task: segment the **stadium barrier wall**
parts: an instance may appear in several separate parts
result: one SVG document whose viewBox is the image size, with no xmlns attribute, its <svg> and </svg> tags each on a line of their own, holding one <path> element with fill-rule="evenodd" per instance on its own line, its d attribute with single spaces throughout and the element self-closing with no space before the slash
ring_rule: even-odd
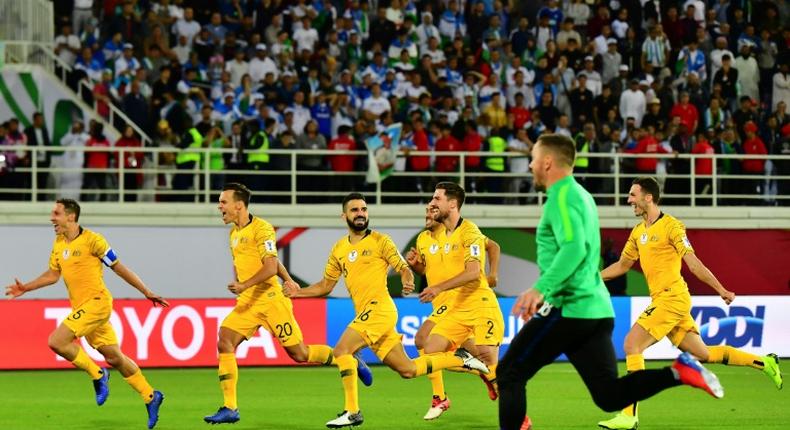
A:
<svg viewBox="0 0 790 430">
<path fill-rule="evenodd" d="M 226 226 L 202 227 L 185 225 L 177 228 L 162 226 L 105 225 L 96 229 L 105 236 L 122 261 L 139 274 L 154 291 L 167 298 L 214 298 L 231 297 L 226 288 L 233 275 Z M 787 268 L 787 260 L 790 255 L 790 230 L 780 229 L 734 230 L 704 229 L 689 229 L 688 236 L 698 255 L 727 288 L 741 295 L 790 294 L 790 272 Z M 0 225 L 0 284 L 11 282 L 15 276 L 25 280 L 32 279 L 46 269 L 53 239 L 52 227 L 47 225 Z M 345 228 L 322 228 L 284 227 L 277 230 L 279 257 L 292 275 L 304 283 L 311 283 L 321 279 L 329 251 L 337 239 L 348 233 Z M 540 273 L 534 261 L 536 256 L 534 228 L 489 228 L 483 227 L 481 231 L 501 244 L 502 254 L 497 292 L 500 296 L 515 296 L 536 281 Z M 404 254 L 413 244 L 421 229 L 393 227 L 380 229 L 392 237 Z M 104 279 L 115 298 L 139 298 L 138 293 L 109 271 Z M 630 232 L 624 228 L 604 228 L 601 237 L 614 239 L 614 257 L 618 256 Z M 644 278 L 636 265 L 627 278 L 629 295 L 647 295 Z M 67 299 L 66 289 L 59 285 L 39 290 L 24 297 L 39 299 Z M 714 294 L 712 290 L 684 271 L 693 294 Z M 332 297 L 348 297 L 342 279 L 332 293 Z M 393 291 L 399 291 L 399 276 L 392 276 L 389 281 Z M 89 220 L 85 227 L 93 228 Z"/>
<path fill-rule="evenodd" d="M 234 305 L 233 299 L 172 299 L 170 308 L 155 308 L 145 299 L 130 300 L 115 300 L 111 320 L 123 351 L 144 367 L 192 367 L 216 365 L 216 338 L 219 325 Z M 710 345 L 727 344 L 761 354 L 772 352 L 784 357 L 790 356 L 790 339 L 786 331 L 790 324 L 790 296 L 739 296 L 731 306 L 727 306 L 717 297 L 694 297 L 692 311 L 704 340 Z M 0 326 L 5 327 L 0 333 L 0 342 L 6 346 L 0 357 L 0 369 L 35 369 L 70 368 L 71 364 L 57 356 L 47 346 L 48 335 L 72 311 L 67 300 L 6 300 L 0 302 Z M 294 301 L 294 309 L 306 343 L 326 343 L 333 345 L 347 325 L 356 315 L 350 299 L 300 299 Z M 262 327 L 257 334 L 238 348 L 237 355 L 241 366 L 295 365 L 270 333 Z M 406 298 L 395 300 L 399 310 L 398 331 L 402 334 L 407 353 L 415 358 L 414 334 L 431 309 L 430 305 Z M 614 297 L 613 302 L 616 314 L 613 341 L 619 359 L 624 359 L 622 344 L 628 329 L 649 303 L 649 298 Z M 501 349 L 502 354 L 524 322 L 509 314 L 515 299 L 501 298 L 500 303 L 505 319 L 505 340 Z M 665 340 L 647 350 L 645 356 L 650 359 L 673 358 L 679 353 Z M 93 359 L 101 362 L 102 357 L 82 340 L 83 344 Z M 379 362 L 367 348 L 362 355 L 370 362 Z"/>
</svg>

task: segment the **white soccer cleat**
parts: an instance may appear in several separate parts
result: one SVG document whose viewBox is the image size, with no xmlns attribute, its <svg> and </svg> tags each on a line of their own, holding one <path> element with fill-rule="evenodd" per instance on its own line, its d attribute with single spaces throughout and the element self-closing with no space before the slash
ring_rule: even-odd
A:
<svg viewBox="0 0 790 430">
<path fill-rule="evenodd" d="M 448 397 L 443 400 L 434 395 L 432 401 L 432 406 L 427 412 L 424 417 L 425 420 L 432 420 L 437 418 L 450 408 L 450 401 Z"/>
<path fill-rule="evenodd" d="M 352 414 L 347 411 L 343 411 L 338 417 L 326 423 L 327 428 L 339 428 L 357 426 L 361 425 L 363 422 L 363 417 L 360 411 L 356 413 Z"/>
<path fill-rule="evenodd" d="M 487 366 L 480 360 L 475 357 L 467 350 L 463 348 L 458 348 L 455 352 L 454 356 L 461 358 L 463 361 L 463 367 L 469 369 L 478 371 L 484 374 L 488 374 L 490 372 Z"/>
</svg>

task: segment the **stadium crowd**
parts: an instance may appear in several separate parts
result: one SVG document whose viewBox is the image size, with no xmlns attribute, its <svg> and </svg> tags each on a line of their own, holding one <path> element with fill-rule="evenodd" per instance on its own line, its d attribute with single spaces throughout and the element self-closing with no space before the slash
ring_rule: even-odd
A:
<svg viewBox="0 0 790 430">
<path fill-rule="evenodd" d="M 456 0 L 65 0 L 54 2 L 58 34 L 53 43 L 58 57 L 73 68 L 68 83 L 87 82 L 93 91 L 85 95 L 102 116 L 109 117 L 109 103 L 117 106 L 160 147 L 173 147 L 173 153 L 153 159 L 133 152 L 122 161 L 128 170 L 156 164 L 186 171 L 206 162 L 213 173 L 212 189 L 235 170 L 280 171 L 292 169 L 290 157 L 270 154 L 269 149 L 338 150 L 366 149 L 366 140 L 395 122 L 404 124 L 396 171 L 425 172 L 419 177 L 388 177 L 385 189 L 403 191 L 431 190 L 430 181 L 453 176 L 459 169 L 459 158 L 439 155 L 441 151 L 514 151 L 517 158 L 465 156 L 465 172 L 524 173 L 523 178 L 483 178 L 468 185 L 471 191 L 508 192 L 529 191 L 528 159 L 533 140 L 546 130 L 573 136 L 580 154 L 574 168 L 591 193 L 613 193 L 613 180 L 585 177 L 584 173 L 613 173 L 613 158 L 588 158 L 584 153 L 790 154 L 790 2 L 786 0 L 550 0 L 544 1 Z M 14 117 L 0 126 L 0 142 L 6 155 L 0 178 L 12 187 L 29 187 L 30 175 L 13 172 L 34 162 L 19 146 L 49 144 L 39 119 L 22 131 Z M 668 194 L 689 193 L 690 181 L 665 176 L 691 173 L 689 160 L 642 158 L 622 161 L 620 172 L 658 175 Z M 772 196 L 790 194 L 790 181 L 756 180 L 719 181 L 719 193 L 765 196 L 748 202 L 772 203 Z M 98 122 L 87 129 L 76 123 L 61 145 L 141 146 L 141 141 L 132 128 L 121 127 L 122 139 L 108 143 Z M 350 155 L 298 156 L 298 169 L 366 172 L 368 157 Z M 735 158 L 715 164 L 719 174 L 790 175 L 790 163 Z M 333 176 L 330 181 L 300 181 L 299 189 L 351 191 L 365 189 L 364 176 Z M 113 175 L 93 172 L 68 178 L 84 188 L 113 188 L 118 180 Z M 698 158 L 694 167 L 698 195 L 710 194 L 713 162 Z M 122 162 L 96 151 L 70 162 L 99 170 Z M 183 190 L 198 186 L 187 173 L 154 179 L 161 188 Z M 204 146 L 234 148 L 233 153 L 204 160 L 179 149 Z M 255 175 L 252 189 L 287 190 L 290 180 Z M 124 182 L 127 189 L 145 188 L 146 175 L 129 173 Z M 49 166 L 59 154 L 35 159 L 39 166 Z M 435 151 L 436 156 L 408 155 L 410 150 Z M 39 186 L 54 181 L 45 176 L 38 179 Z M 0 194 L 0 198 L 26 198 L 22 195 Z"/>
</svg>

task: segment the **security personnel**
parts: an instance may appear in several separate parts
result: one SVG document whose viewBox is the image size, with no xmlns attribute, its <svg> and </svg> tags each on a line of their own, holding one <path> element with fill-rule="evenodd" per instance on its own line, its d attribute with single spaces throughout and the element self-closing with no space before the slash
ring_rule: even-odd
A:
<svg viewBox="0 0 790 430">
<path fill-rule="evenodd" d="M 507 149 L 507 143 L 502 136 L 504 129 L 495 129 L 486 141 L 487 151 L 496 154 L 504 154 Z M 505 172 L 505 157 L 500 155 L 488 155 L 485 160 L 485 168 L 486 172 L 500 174 Z M 485 177 L 486 190 L 489 192 L 503 192 L 503 177 Z M 501 203 L 502 199 L 498 198 L 489 203 Z"/>
<path fill-rule="evenodd" d="M 258 121 L 250 121 L 249 125 L 251 129 L 251 136 L 248 143 L 248 150 L 246 151 L 248 168 L 257 172 L 257 174 L 251 175 L 247 181 L 252 191 L 262 191 L 266 189 L 267 177 L 260 173 L 270 168 L 270 156 L 269 151 L 271 139 L 276 126 L 276 121 L 271 118 L 267 118 L 264 122 L 264 129 L 260 131 Z"/>
<path fill-rule="evenodd" d="M 175 175 L 173 179 L 173 189 L 179 191 L 183 191 L 195 188 L 197 190 L 200 185 L 196 185 L 194 180 L 195 170 L 200 167 L 202 155 L 200 152 L 192 152 L 203 147 L 204 138 L 198 130 L 194 126 L 190 125 L 187 131 L 182 138 L 180 146 L 181 150 L 176 157 L 176 167 L 180 172 Z M 174 201 L 190 201 L 190 195 L 175 195 Z"/>
</svg>

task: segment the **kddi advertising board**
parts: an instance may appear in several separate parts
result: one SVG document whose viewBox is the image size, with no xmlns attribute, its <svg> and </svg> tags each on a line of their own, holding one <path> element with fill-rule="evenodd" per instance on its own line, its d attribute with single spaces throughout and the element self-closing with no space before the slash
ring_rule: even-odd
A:
<svg viewBox="0 0 790 430">
<path fill-rule="evenodd" d="M 790 326 L 790 296 L 737 296 L 734 302 L 728 306 L 717 296 L 697 296 L 692 298 L 691 314 L 696 323 L 703 341 L 708 345 L 728 345 L 761 355 L 773 352 L 781 356 L 790 356 L 790 336 L 787 331 Z M 645 358 L 652 359 L 676 357 L 678 350 L 668 340 L 664 339 L 644 352 Z M 636 322 L 641 313 L 647 309 L 651 302 L 647 297 L 631 298 L 631 320 Z"/>
</svg>

